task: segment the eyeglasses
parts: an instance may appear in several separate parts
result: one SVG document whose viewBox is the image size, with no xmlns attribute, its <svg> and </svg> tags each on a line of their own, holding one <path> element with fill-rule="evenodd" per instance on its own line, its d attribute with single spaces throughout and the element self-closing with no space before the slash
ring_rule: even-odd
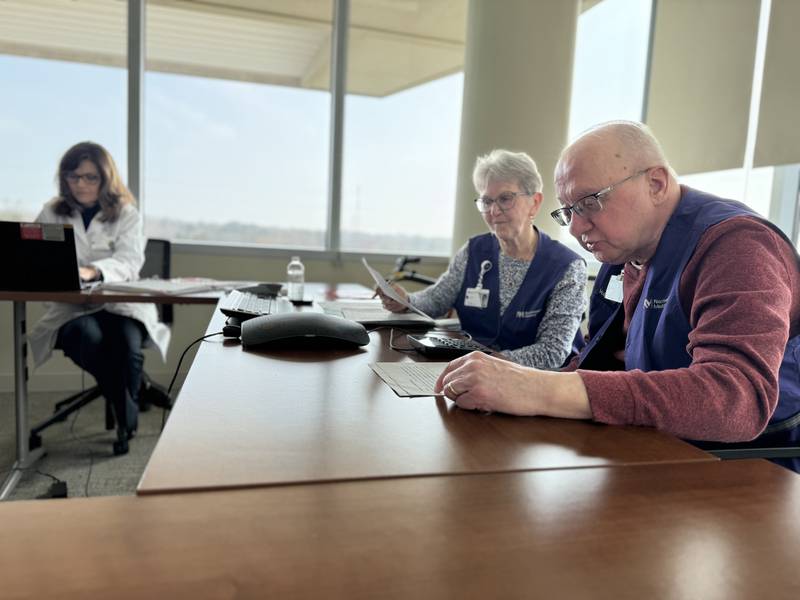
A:
<svg viewBox="0 0 800 600">
<path fill-rule="evenodd" d="M 551 212 L 550 215 L 560 226 L 568 226 L 571 222 L 573 212 L 580 216 L 589 215 L 600 212 L 604 209 L 602 199 L 617 187 L 634 178 L 647 172 L 650 169 L 643 169 L 619 181 L 608 186 L 593 194 L 590 194 L 577 200 L 572 206 L 565 206 Z"/>
<path fill-rule="evenodd" d="M 499 194 L 495 199 L 483 196 L 474 199 L 477 209 L 482 213 L 490 213 L 492 206 L 495 202 L 501 211 L 505 211 L 511 209 L 515 202 L 517 196 L 522 196 L 531 195 L 524 192 L 511 192 L 510 191 Z"/>
<path fill-rule="evenodd" d="M 94 185 L 98 183 L 101 179 L 99 175 L 95 174 L 86 174 L 68 173 L 65 178 L 71 183 L 75 184 L 79 183 L 81 179 L 84 179 L 86 183 L 90 185 Z"/>
</svg>

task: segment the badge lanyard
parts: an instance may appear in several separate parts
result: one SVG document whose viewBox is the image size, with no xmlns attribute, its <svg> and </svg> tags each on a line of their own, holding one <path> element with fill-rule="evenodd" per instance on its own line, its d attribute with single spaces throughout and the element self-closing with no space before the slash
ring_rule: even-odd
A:
<svg viewBox="0 0 800 600">
<path fill-rule="evenodd" d="M 475 287 L 467 288 L 465 295 L 464 306 L 485 309 L 488 305 L 490 291 L 483 288 L 483 277 L 492 267 L 492 263 L 488 260 L 484 260 L 481 264 L 477 283 Z"/>
</svg>

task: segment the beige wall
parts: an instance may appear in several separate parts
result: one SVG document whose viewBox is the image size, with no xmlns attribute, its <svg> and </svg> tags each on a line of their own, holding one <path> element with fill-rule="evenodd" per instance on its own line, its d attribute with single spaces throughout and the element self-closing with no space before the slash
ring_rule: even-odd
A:
<svg viewBox="0 0 800 600">
<path fill-rule="evenodd" d="M 796 0 L 773 0 L 771 6 L 768 38 L 767 42 L 754 162 L 755 167 L 773 165 L 800 163 L 800 120 L 798 116 L 798 103 L 800 99 L 800 70 L 797 63 L 800 56 L 800 37 L 797 32 L 797 26 L 800 21 L 800 3 Z"/>
</svg>

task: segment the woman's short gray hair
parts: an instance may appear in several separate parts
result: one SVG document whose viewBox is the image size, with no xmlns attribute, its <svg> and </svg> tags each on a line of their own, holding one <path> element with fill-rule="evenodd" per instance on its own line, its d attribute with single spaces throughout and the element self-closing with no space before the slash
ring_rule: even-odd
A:
<svg viewBox="0 0 800 600">
<path fill-rule="evenodd" d="M 534 194 L 542 191 L 542 179 L 535 162 L 529 155 L 523 152 L 513 152 L 502 149 L 495 149 L 489 153 L 477 158 L 473 172 L 473 182 L 477 193 L 481 193 L 486 190 L 490 182 L 516 183 L 526 194 Z"/>
</svg>

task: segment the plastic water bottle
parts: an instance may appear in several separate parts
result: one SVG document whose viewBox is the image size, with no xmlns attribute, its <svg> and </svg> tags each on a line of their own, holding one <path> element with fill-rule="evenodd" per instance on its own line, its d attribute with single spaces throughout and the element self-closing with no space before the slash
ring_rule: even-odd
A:
<svg viewBox="0 0 800 600">
<path fill-rule="evenodd" d="M 293 256 L 287 267 L 288 299 L 291 301 L 302 301 L 304 296 L 304 276 L 305 268 L 298 256 Z"/>
</svg>

